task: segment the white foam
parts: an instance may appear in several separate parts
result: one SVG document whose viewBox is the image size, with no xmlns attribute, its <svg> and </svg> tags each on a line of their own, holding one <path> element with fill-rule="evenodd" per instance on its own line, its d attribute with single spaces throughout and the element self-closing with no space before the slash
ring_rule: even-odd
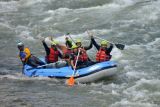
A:
<svg viewBox="0 0 160 107">
<path fill-rule="evenodd" d="M 43 18 L 42 22 L 47 22 L 53 19 L 52 17 L 48 17 L 44 19 Z"/>
<path fill-rule="evenodd" d="M 113 0 L 113 3 L 121 5 L 131 5 L 135 3 L 135 0 Z"/>
<path fill-rule="evenodd" d="M 50 3 L 52 1 L 50 0 L 20 0 L 20 2 L 19 2 L 21 6 L 25 7 L 23 6 L 27 7 L 30 7 L 37 4 L 38 3 Z"/>
<path fill-rule="evenodd" d="M 158 87 L 160 88 L 160 80 L 155 78 L 156 79 L 152 79 L 148 80 L 143 78 L 141 80 L 136 83 L 139 85 L 139 86 L 143 84 L 147 84 Z"/>
<path fill-rule="evenodd" d="M 103 84 L 103 82 L 98 82 L 100 83 L 91 83 L 91 86 L 97 87 L 101 87 Z"/>
<path fill-rule="evenodd" d="M 149 80 L 143 78 L 135 82 L 132 86 L 127 88 L 128 89 L 123 90 L 123 94 L 126 96 L 130 97 L 132 100 L 130 101 L 137 101 L 141 102 L 142 100 L 142 103 L 145 99 L 147 101 L 149 98 L 148 93 L 150 92 L 148 91 L 155 90 L 152 92 L 156 92 L 156 89 L 159 93 L 159 90 L 158 90 L 160 87 L 160 80 L 157 79 Z M 148 87 L 152 88 L 150 89 L 146 88 Z"/>
<path fill-rule="evenodd" d="M 129 101 L 126 99 L 122 99 L 122 100 L 111 105 L 110 107 L 158 107 L 158 105 L 152 103 L 146 102 L 140 102 L 136 101 L 138 102 L 133 102 Z"/>
<path fill-rule="evenodd" d="M 6 22 L 4 23 L 0 23 L 0 26 L 4 26 L 2 27 L 13 30 L 13 28 L 9 25 L 10 24 Z"/>
<path fill-rule="evenodd" d="M 119 84 L 113 83 L 106 85 L 111 89 L 117 91 L 123 90 L 129 85 L 126 83 Z M 107 89 L 107 87 L 103 86 L 103 88 L 102 86 L 103 90 Z"/>
<path fill-rule="evenodd" d="M 47 13 L 53 15 L 63 16 L 69 13 L 70 15 L 70 13 L 75 14 L 79 14 L 83 12 L 83 13 L 86 12 L 91 11 L 92 12 L 96 10 L 96 11 L 105 10 L 109 10 L 110 12 L 113 11 L 119 11 L 120 9 L 120 8 L 128 6 L 126 5 L 131 5 L 132 3 L 133 2 L 128 2 L 128 0 L 124 0 L 123 3 L 117 1 L 113 1 L 113 2 L 109 4 L 105 4 L 100 6 L 100 5 L 94 7 L 82 8 L 75 9 L 63 8 L 59 8 L 55 10 L 48 10 L 44 13 Z"/>
<path fill-rule="evenodd" d="M 112 95 L 120 96 L 118 95 L 120 95 L 117 91 L 113 90 L 112 91 Z"/>
<path fill-rule="evenodd" d="M 70 22 L 72 23 L 77 21 L 81 19 L 80 18 L 76 18 L 69 21 Z"/>
<path fill-rule="evenodd" d="M 117 60 L 123 56 L 123 55 L 120 50 L 115 47 L 114 47 L 112 51 L 111 52 L 112 58 L 113 60 Z"/>
<path fill-rule="evenodd" d="M 121 59 L 119 62 L 122 64 L 127 65 L 129 64 L 129 60 Z"/>
<path fill-rule="evenodd" d="M 97 94 L 103 95 L 107 94 L 101 91 L 94 90 L 90 90 L 90 92 L 88 93 L 94 94 L 98 95 Z"/>
<path fill-rule="evenodd" d="M 36 40 L 32 35 L 31 37 L 31 33 L 28 31 L 23 31 L 18 35 L 16 36 L 20 38 L 23 40 L 35 41 Z"/>
<path fill-rule="evenodd" d="M 140 56 L 141 55 L 142 55 L 146 49 L 150 51 L 157 52 L 159 51 L 159 46 L 160 38 L 155 38 L 155 40 L 147 43 L 148 44 L 141 44 L 137 45 L 139 44 L 127 45 L 125 46 L 125 50 L 129 50 L 133 52 L 133 53 L 136 52 L 137 53 L 138 52 Z M 139 51 L 135 51 L 136 50 L 137 50 Z"/>
<path fill-rule="evenodd" d="M 137 22 L 142 24 L 146 24 L 153 23 L 151 22 L 159 19 L 159 17 L 160 7 L 159 9 L 160 2 L 157 0 L 154 2 L 151 1 L 153 0 L 149 1 L 149 4 L 151 5 L 145 5 L 141 6 L 141 8 L 131 13 L 133 13 L 133 17 L 135 17 Z M 148 1 L 144 1 L 144 3 L 146 2 Z"/>
<path fill-rule="evenodd" d="M 113 30 L 109 29 L 93 29 L 88 32 L 90 32 L 94 33 L 92 34 L 96 36 L 97 35 L 103 35 L 111 32 Z"/>
<path fill-rule="evenodd" d="M 17 5 L 18 7 L 18 5 L 17 1 L 3 2 L 1 0 L 0 5 L 0 12 L 13 12 L 18 10 Z"/>
<path fill-rule="evenodd" d="M 132 71 L 134 70 L 130 71 L 128 69 L 128 73 L 127 71 L 126 76 L 129 78 L 134 78 L 141 79 L 143 77 L 147 77 L 148 75 L 148 74 L 142 71 Z"/>
<path fill-rule="evenodd" d="M 54 78 L 50 79 L 52 78 L 44 77 L 27 77 L 20 73 L 16 73 L 13 75 L 6 75 L 0 76 L 1 81 L 2 79 L 6 79 L 19 80 L 27 80 L 25 81 L 32 80 L 42 80 L 51 81 L 58 82 L 58 80 Z"/>
<path fill-rule="evenodd" d="M 84 38 L 85 36 L 87 40 L 88 36 L 88 33 L 87 35 L 84 31 L 84 33 L 74 35 L 72 34 L 69 35 L 74 39 L 75 42 L 77 38 L 82 40 L 82 44 L 85 39 Z M 57 37 L 56 40 L 60 41 L 62 43 L 66 42 L 65 41 L 65 35 L 59 37 Z"/>
<path fill-rule="evenodd" d="M 72 9 L 66 8 L 59 8 L 55 10 L 47 10 L 45 13 L 53 15 L 57 15 L 55 16 L 59 15 L 62 15 L 63 16 L 69 12 L 74 11 Z"/>
<path fill-rule="evenodd" d="M 124 71 L 128 72 L 133 70 L 133 67 L 129 64 L 125 65 L 124 66 Z"/>
<path fill-rule="evenodd" d="M 152 46 L 159 45 L 160 41 L 160 38 L 155 38 L 155 40 L 147 44 L 147 46 Z"/>
<path fill-rule="evenodd" d="M 113 2 L 109 4 L 105 4 L 101 6 L 98 6 L 86 8 L 75 9 L 75 10 L 84 11 L 98 10 L 107 9 L 111 9 L 113 10 L 112 11 L 116 9 L 116 10 L 124 6 L 125 5 L 122 6 L 119 4 L 115 2 Z M 110 10 L 110 11 L 111 11 L 111 10 Z"/>
</svg>

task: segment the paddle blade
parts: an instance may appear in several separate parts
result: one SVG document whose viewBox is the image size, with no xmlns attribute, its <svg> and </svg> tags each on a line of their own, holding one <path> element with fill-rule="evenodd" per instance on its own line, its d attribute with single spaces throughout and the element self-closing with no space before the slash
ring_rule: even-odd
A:
<svg viewBox="0 0 160 107">
<path fill-rule="evenodd" d="M 75 83 L 74 77 L 73 76 L 71 77 L 67 80 L 67 85 L 69 86 L 73 86 Z"/>
<path fill-rule="evenodd" d="M 125 47 L 125 45 L 121 44 L 115 44 L 115 45 L 118 49 L 123 50 Z"/>
</svg>

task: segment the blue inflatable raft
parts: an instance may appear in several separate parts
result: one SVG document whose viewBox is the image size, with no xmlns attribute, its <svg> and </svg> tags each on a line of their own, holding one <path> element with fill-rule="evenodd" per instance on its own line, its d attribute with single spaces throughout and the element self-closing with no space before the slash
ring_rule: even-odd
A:
<svg viewBox="0 0 160 107">
<path fill-rule="evenodd" d="M 76 70 L 74 77 L 76 81 L 77 82 L 84 83 L 98 81 L 100 79 L 105 78 L 111 76 L 115 74 L 117 70 L 114 69 L 118 66 L 117 65 L 116 62 L 112 61 L 107 61 L 105 62 L 97 63 L 87 67 Z M 73 73 L 73 69 L 69 66 L 58 68 L 32 68 L 31 66 L 27 65 L 25 65 L 24 68 L 23 73 L 24 71 L 24 75 L 31 77 L 46 77 L 61 78 L 65 79 L 71 77 Z"/>
</svg>

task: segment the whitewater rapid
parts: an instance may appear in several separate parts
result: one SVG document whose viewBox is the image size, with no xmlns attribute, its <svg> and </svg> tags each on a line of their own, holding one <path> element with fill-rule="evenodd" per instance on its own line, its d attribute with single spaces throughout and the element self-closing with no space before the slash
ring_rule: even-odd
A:
<svg viewBox="0 0 160 107">
<path fill-rule="evenodd" d="M 22 107 L 20 106 L 35 107 L 72 107 L 76 106 L 81 107 L 98 107 L 96 106 L 105 107 L 160 107 L 160 63 L 160 29 L 160 0 L 6 0 L 8 1 L 2 0 L 0 2 L 0 77 L 0 106 L 5 107 Z M 117 71 L 119 72 L 115 77 L 107 79 L 98 83 L 84 84 L 80 84 L 73 87 L 68 87 L 62 82 L 56 79 L 42 78 L 41 77 L 35 78 L 29 78 L 22 75 L 22 65 L 17 56 L 18 52 L 16 45 L 18 41 L 22 41 L 26 46 L 30 48 L 33 54 L 37 56 L 44 56 L 45 52 L 41 42 L 42 38 L 50 36 L 62 43 L 64 43 L 64 35 L 69 32 L 74 39 L 81 37 L 83 45 L 87 46 L 90 39 L 87 33 L 87 29 L 95 35 L 114 43 L 121 43 L 125 45 L 125 50 L 121 51 L 115 47 L 112 52 L 113 58 L 111 59 L 118 63 Z M 96 49 L 94 48 L 87 52 L 93 60 L 95 57 Z M 97 43 L 101 40 L 96 39 Z"/>
</svg>

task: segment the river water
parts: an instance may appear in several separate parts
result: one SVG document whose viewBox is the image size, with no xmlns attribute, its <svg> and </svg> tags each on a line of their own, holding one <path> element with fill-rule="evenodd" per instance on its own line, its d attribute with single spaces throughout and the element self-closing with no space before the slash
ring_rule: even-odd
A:
<svg viewBox="0 0 160 107">
<path fill-rule="evenodd" d="M 0 107 L 76 107 L 74 106 L 81 107 L 160 107 L 160 37 L 160 0 L 1 0 L 0 3 L 0 75 Z M 42 40 L 38 38 L 52 36 L 63 43 L 64 39 L 63 35 L 70 31 L 72 38 L 83 38 L 83 45 L 88 45 L 89 39 L 86 32 L 87 28 L 95 35 L 104 38 L 115 43 L 121 43 L 126 45 L 125 50 L 121 51 L 115 47 L 112 53 L 113 57 L 113 60 L 117 61 L 118 65 L 117 69 L 118 73 L 113 78 L 107 79 L 97 83 L 75 85 L 74 87 L 68 87 L 61 81 L 55 79 L 43 78 L 30 78 L 26 77 L 21 74 L 22 66 L 20 61 L 17 56 L 18 52 L 16 45 L 18 41 L 23 41 L 31 50 L 36 56 L 44 56 L 45 54 L 41 41 Z M 89 56 L 93 58 L 96 51 L 94 48 L 89 51 Z"/>
</svg>

